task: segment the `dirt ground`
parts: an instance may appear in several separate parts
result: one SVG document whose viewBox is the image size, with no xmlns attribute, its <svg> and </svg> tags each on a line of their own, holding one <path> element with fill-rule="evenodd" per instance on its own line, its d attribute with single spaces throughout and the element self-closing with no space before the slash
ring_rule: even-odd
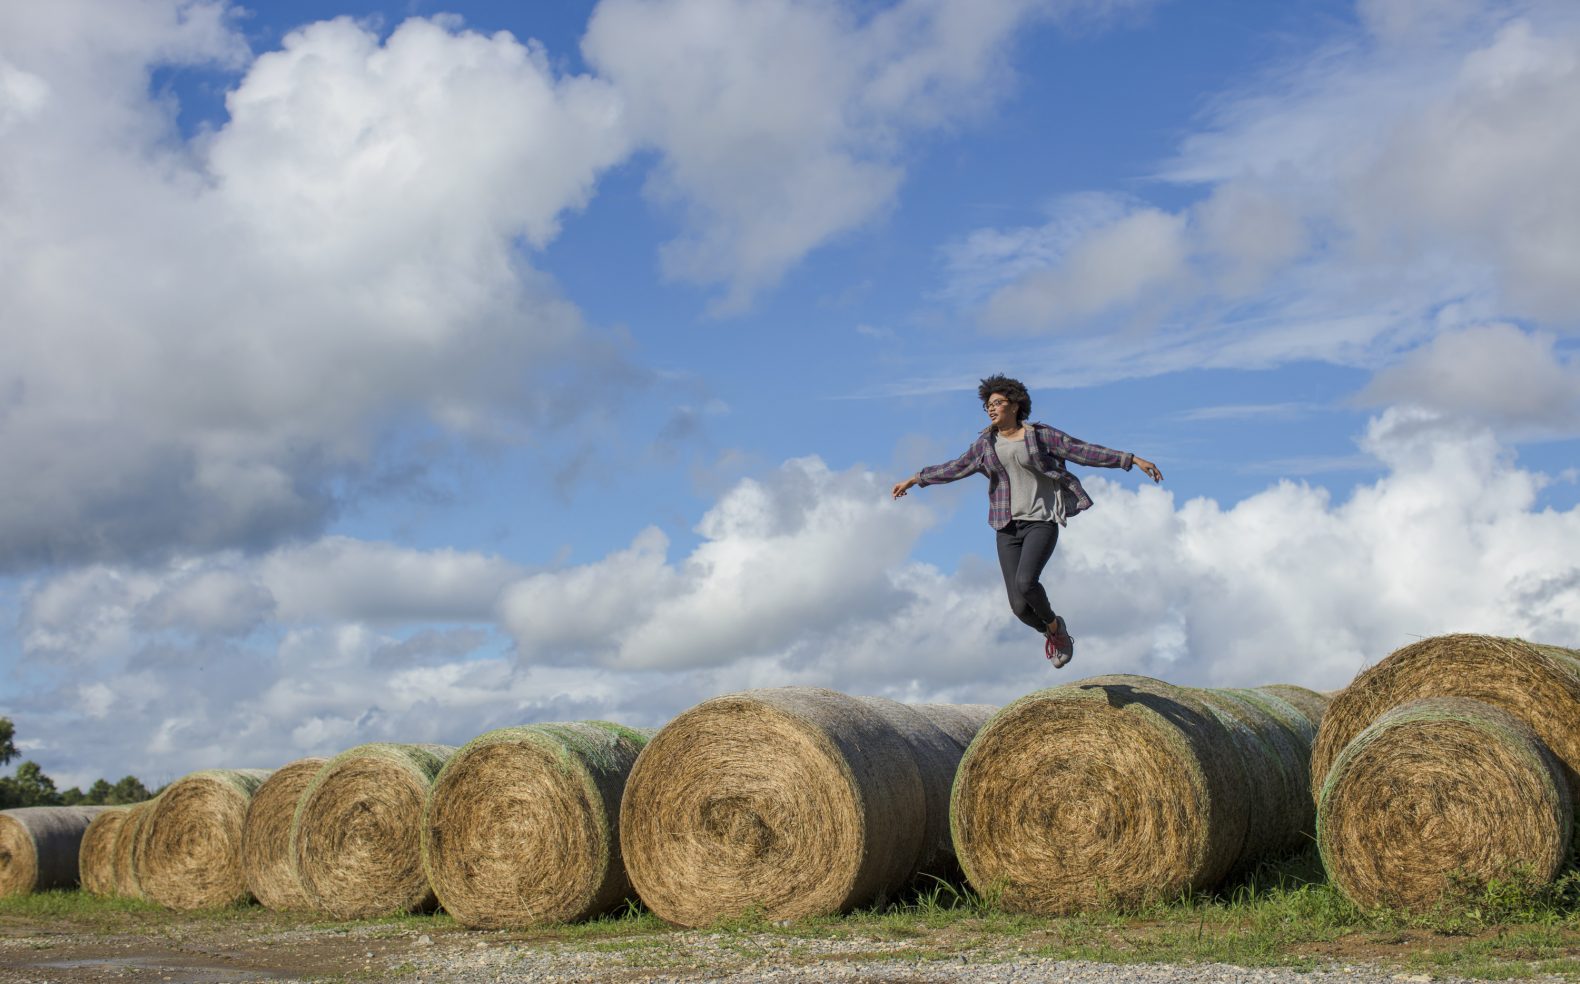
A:
<svg viewBox="0 0 1580 984">
<path fill-rule="evenodd" d="M 554 932 L 481 932 L 462 929 L 446 918 L 419 917 L 357 924 L 331 924 L 254 907 L 218 913 L 183 914 L 149 910 L 45 917 L 0 914 L 0 982 L 51 982 L 152 981 L 197 984 L 282 980 L 387 980 L 415 976 L 415 968 L 445 954 L 463 954 L 474 962 L 502 949 L 523 950 L 580 945 L 603 950 L 629 943 L 633 949 L 659 950 L 667 946 L 687 950 L 695 941 L 650 929 L 575 941 Z M 1497 934 L 1443 936 L 1414 930 L 1349 934 L 1332 941 L 1296 945 L 1285 956 L 1310 958 L 1322 966 L 1357 965 L 1395 971 L 1401 979 L 1422 979 L 1407 968 L 1436 949 L 1475 947 L 1495 942 Z M 882 942 L 887 950 L 993 954 L 1058 942 L 1057 926 L 1011 939 L 973 934 L 968 927 L 948 926 Z M 808 941 L 798 960 L 842 959 L 834 950 L 870 951 L 876 940 Z M 704 948 L 721 954 L 744 953 L 755 943 L 722 933 Z M 1113 942 L 1139 941 L 1164 928 L 1139 922 L 1113 930 Z M 1580 958 L 1580 946 L 1561 948 Z M 803 944 L 790 936 L 791 947 Z"/>
</svg>

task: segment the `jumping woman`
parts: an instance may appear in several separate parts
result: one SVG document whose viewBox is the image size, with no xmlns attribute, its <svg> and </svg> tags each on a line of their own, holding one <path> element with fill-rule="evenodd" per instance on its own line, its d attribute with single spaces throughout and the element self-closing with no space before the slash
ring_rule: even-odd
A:
<svg viewBox="0 0 1580 984">
<path fill-rule="evenodd" d="M 1026 423 L 1032 401 L 1022 382 L 997 374 L 981 381 L 978 393 L 991 422 L 961 456 L 951 462 L 930 466 L 893 486 L 892 496 L 897 499 L 914 486 L 944 484 L 981 472 L 988 477 L 989 523 L 996 530 L 998 555 L 1012 611 L 1019 619 L 1045 636 L 1045 654 L 1060 669 L 1073 657 L 1073 642 L 1064 619 L 1054 612 L 1039 578 L 1057 543 L 1059 529 L 1072 516 L 1093 505 L 1078 479 L 1066 469 L 1066 460 L 1088 466 L 1130 469 L 1133 463 L 1156 482 L 1163 481 L 1157 465 L 1137 455 L 1083 442 L 1041 422 Z"/>
</svg>

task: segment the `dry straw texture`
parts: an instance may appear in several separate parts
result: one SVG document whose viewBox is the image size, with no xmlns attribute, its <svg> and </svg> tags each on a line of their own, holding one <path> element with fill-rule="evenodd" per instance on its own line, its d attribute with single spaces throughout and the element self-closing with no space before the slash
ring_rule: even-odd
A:
<svg viewBox="0 0 1580 984">
<path fill-rule="evenodd" d="M 242 828 L 242 867 L 247 887 L 260 904 L 277 911 L 305 910 L 310 906 L 291 863 L 289 850 L 291 825 L 301 795 L 326 760 L 321 758 L 303 758 L 278 769 L 253 793 Z"/>
<path fill-rule="evenodd" d="M 1339 755 L 1320 794 L 1318 840 L 1324 864 L 1335 885 L 1360 906 L 1426 911 L 1462 891 L 1474 891 L 1493 878 L 1517 876 L 1545 884 L 1560 871 L 1569 844 L 1573 806 L 1561 766 L 1530 728 L 1509 712 L 1468 698 L 1428 698 L 1391 708 L 1358 735 Z"/>
<path fill-rule="evenodd" d="M 512 727 L 489 732 L 468 743 L 447 761 L 429 793 L 422 828 L 422 863 L 441 906 L 464 926 L 490 928 L 523 927 L 583 919 L 608 911 L 633 894 L 619 848 L 620 801 L 633 763 L 652 733 L 597 721 Z"/>
<path fill-rule="evenodd" d="M 290 854 L 303 890 L 314 908 L 343 919 L 355 919 L 432 909 L 437 903 L 422 867 L 420 832 L 424 802 L 433 780 L 454 749 L 444 745 L 375 743 L 358 746 L 334 757 L 315 775 L 302 796 L 292 823 Z"/>
<path fill-rule="evenodd" d="M 78 885 L 78 857 L 81 840 L 90 823 L 104 807 L 28 807 L 0 811 L 0 897 L 22 895 L 53 888 Z"/>
<path fill-rule="evenodd" d="M 131 806 L 125 820 L 116 834 L 113 846 L 113 867 L 115 894 L 121 897 L 139 899 L 145 898 L 139 879 L 139 859 L 140 833 L 143 825 L 158 800 L 156 798 Z"/>
<path fill-rule="evenodd" d="M 952 830 L 959 861 L 972 886 L 1013 911 L 1058 914 L 1111 905 L 1132 906 L 1213 885 L 1236 863 L 1245 837 L 1248 805 L 1239 780 L 1240 757 L 1222 723 L 1192 692 L 1144 677 L 1107 675 L 1031 694 L 1005 707 L 979 733 L 960 763 L 952 800 Z"/>
<path fill-rule="evenodd" d="M 1410 701 L 1430 697 L 1466 697 L 1502 708 L 1528 724 L 1564 765 L 1572 789 L 1580 783 L 1580 652 L 1513 639 L 1464 634 L 1433 637 L 1401 648 L 1361 674 L 1333 699 L 1319 729 L 1311 765 L 1314 796 L 1318 794 L 1334 761 L 1351 740 L 1389 709 Z"/>
<path fill-rule="evenodd" d="M 692 707 L 660 731 L 641 753 L 627 784 L 621 814 L 621 844 L 631 878 L 642 900 L 662 919 L 685 926 L 701 926 L 754 911 L 777 920 L 840 912 L 902 886 L 916 866 L 924 844 L 927 793 L 911 747 L 884 716 L 862 701 L 832 691 L 810 688 L 779 688 L 722 696 Z"/>
<path fill-rule="evenodd" d="M 269 775 L 268 770 L 207 770 L 189 774 L 166 787 L 141 825 L 135 870 L 145 899 L 172 909 L 187 910 L 227 906 L 247 901 L 250 897 L 241 863 L 242 827 L 251 796 Z"/>
<path fill-rule="evenodd" d="M 79 850 L 79 882 L 82 890 L 97 896 L 106 897 L 116 895 L 114 860 L 115 840 L 130 812 L 131 806 L 107 807 L 94 818 L 84 833 Z"/>
</svg>

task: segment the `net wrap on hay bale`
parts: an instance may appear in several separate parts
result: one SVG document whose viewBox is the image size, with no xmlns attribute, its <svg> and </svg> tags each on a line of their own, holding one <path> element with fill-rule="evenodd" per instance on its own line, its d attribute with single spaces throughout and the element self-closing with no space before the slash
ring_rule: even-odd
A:
<svg viewBox="0 0 1580 984">
<path fill-rule="evenodd" d="M 883 698 L 857 697 L 861 702 L 884 718 L 907 742 L 915 758 L 924 789 L 925 812 L 922 845 L 911 871 L 904 880 L 908 881 L 920 874 L 952 879 L 959 874 L 949 828 L 949 800 L 960 759 L 978 731 L 998 709 L 992 705 L 907 704 Z"/>
<path fill-rule="evenodd" d="M 100 897 L 108 897 L 116 895 L 115 864 L 115 841 L 131 810 L 131 805 L 105 807 L 91 822 L 83 835 L 78 854 L 79 884 L 84 891 Z"/>
<path fill-rule="evenodd" d="M 1314 730 L 1319 726 L 1332 699 L 1332 695 L 1291 684 L 1272 684 L 1254 688 L 1259 692 L 1279 698 L 1298 710 Z"/>
<path fill-rule="evenodd" d="M 1243 765 L 1236 778 L 1248 803 L 1246 835 L 1235 867 L 1243 869 L 1262 861 L 1292 854 L 1309 844 L 1314 833 L 1315 810 L 1309 789 L 1309 761 L 1314 728 L 1303 712 L 1281 699 L 1262 690 L 1202 689 L 1194 693 L 1216 713 L 1241 755 Z"/>
<path fill-rule="evenodd" d="M 1580 652 L 1522 640 L 1469 634 L 1452 634 L 1425 639 L 1399 649 L 1365 671 L 1334 698 L 1322 720 L 1314 747 L 1311 765 L 1313 798 L 1317 798 L 1335 759 L 1356 736 L 1389 709 L 1410 701 L 1431 697 L 1466 697 L 1506 710 L 1530 726 L 1563 765 L 1571 788 L 1580 787 Z"/>
<path fill-rule="evenodd" d="M 76 886 L 79 879 L 79 847 L 87 827 L 105 807 L 24 807 L 0 811 L 0 897 L 16 896 L 49 889 Z"/>
<path fill-rule="evenodd" d="M 171 909 L 186 910 L 221 907 L 240 903 L 250 899 L 241 862 L 242 827 L 251 797 L 269 776 L 269 770 L 254 769 L 216 770 L 193 772 L 166 787 L 140 825 L 136 855 L 137 877 L 145 899 Z"/>
<path fill-rule="evenodd" d="M 788 687 L 724 695 L 699 704 L 674 719 L 648 743 L 633 768 L 622 803 L 620 844 L 639 897 L 662 919 L 685 926 L 700 926 L 755 911 L 780 920 L 835 913 L 864 903 L 903 884 L 915 868 L 925 833 L 926 791 L 911 747 L 884 716 L 859 700 L 827 689 Z"/>
<path fill-rule="evenodd" d="M 429 792 L 422 824 L 422 864 L 440 904 L 462 925 L 484 928 L 524 927 L 584 919 L 607 911 L 634 895 L 618 844 L 620 805 L 628 774 L 652 733 L 601 721 L 540 724 L 494 730 L 474 739 L 448 759 Z"/>
<path fill-rule="evenodd" d="M 1540 885 L 1553 880 L 1563 865 L 1572 832 L 1574 803 L 1560 764 L 1530 727 L 1509 712 L 1471 698 L 1421 698 L 1389 709 L 1351 741 L 1337 757 L 1322 789 L 1318 811 L 1318 842 L 1324 865 L 1337 888 L 1359 905 L 1422 911 L 1448 900 L 1456 893 L 1477 891 L 1493 878 L 1519 877 Z"/>
<path fill-rule="evenodd" d="M 310 757 L 294 761 L 274 771 L 252 795 L 242 827 L 241 851 L 242 867 L 247 888 L 260 904 L 272 910 L 285 911 L 310 909 L 310 905 L 298 879 L 290 857 L 290 833 L 293 818 L 302 794 L 327 759 Z"/>
<path fill-rule="evenodd" d="M 422 811 L 430 785 L 455 748 L 432 744 L 369 743 L 338 754 L 320 769 L 303 793 L 292 821 L 290 855 L 301 885 L 312 907 L 342 919 L 356 919 L 433 909 L 437 902 L 422 867 L 421 846 Z"/>
<path fill-rule="evenodd" d="M 143 825 L 158 799 L 156 797 L 130 807 L 126 818 L 117 832 L 112 850 L 115 894 L 120 897 L 138 899 L 145 898 L 139 879 L 139 856 L 140 834 Z"/>
<path fill-rule="evenodd" d="M 981 730 L 961 761 L 952 798 L 951 825 L 959 863 L 976 890 L 1014 911 L 1057 914 L 1113 905 L 1128 907 L 1213 885 L 1236 863 L 1245 837 L 1248 805 L 1236 776 L 1241 761 L 1220 719 L 1189 690 L 1140 676 L 1103 676 L 1033 693 L 1006 706 Z"/>
</svg>

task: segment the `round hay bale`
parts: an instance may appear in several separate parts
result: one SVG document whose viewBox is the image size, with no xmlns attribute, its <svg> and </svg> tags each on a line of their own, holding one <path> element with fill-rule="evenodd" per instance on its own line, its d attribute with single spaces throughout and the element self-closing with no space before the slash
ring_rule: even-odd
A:
<svg viewBox="0 0 1580 984">
<path fill-rule="evenodd" d="M 242 869 L 248 890 L 265 907 L 277 911 L 308 910 L 310 905 L 291 863 L 289 847 L 292 821 L 301 795 L 327 759 L 311 757 L 294 761 L 274 771 L 252 795 L 242 827 L 241 852 Z"/>
<path fill-rule="evenodd" d="M 94 817 L 103 811 L 105 807 L 25 807 L 0 811 L 0 897 L 16 896 L 53 888 L 76 886 L 79 878 L 79 849 L 83 836 Z"/>
<path fill-rule="evenodd" d="M 1314 828 L 1314 811 L 1308 783 L 1309 737 L 1304 741 L 1284 722 L 1283 717 L 1299 718 L 1307 735 L 1312 732 L 1302 713 L 1286 702 L 1257 691 L 1207 689 L 1194 692 L 1218 716 L 1241 755 L 1242 766 L 1237 779 L 1248 805 L 1246 834 L 1235 867 L 1240 870 L 1261 861 L 1286 855 L 1308 844 Z M 1273 709 L 1275 702 L 1284 705 L 1279 713 Z"/>
<path fill-rule="evenodd" d="M 1333 763 L 1345 747 L 1362 731 L 1391 707 L 1428 697 L 1467 697 L 1504 709 L 1529 725 L 1564 766 L 1572 789 L 1580 785 L 1580 652 L 1513 639 L 1467 634 L 1436 636 L 1401 648 L 1362 673 L 1332 701 L 1319 727 L 1311 762 L 1312 795 L 1317 799 Z"/>
<path fill-rule="evenodd" d="M 341 919 L 357 919 L 433 909 L 437 902 L 421 865 L 421 827 L 424 802 L 432 781 L 454 750 L 450 745 L 372 743 L 354 747 L 330 759 L 310 781 L 300 800 L 292 824 L 289 851 L 303 890 L 313 907 Z"/>
<path fill-rule="evenodd" d="M 1333 697 L 1330 693 L 1320 692 L 1292 684 L 1272 684 L 1254 688 L 1258 691 L 1279 698 L 1295 708 L 1302 714 L 1313 729 L 1318 727 Z"/>
<path fill-rule="evenodd" d="M 791 687 L 751 691 L 714 698 L 686 711 L 661 730 L 642 751 L 627 782 L 621 813 L 621 846 L 633 884 L 648 907 L 667 922 L 695 927 L 757 911 L 778 921 L 834 913 L 871 901 L 905 883 L 923 845 L 926 792 L 911 748 L 884 717 L 859 700 L 830 690 Z"/>
<path fill-rule="evenodd" d="M 137 877 L 145 898 L 164 907 L 180 910 L 222 907 L 246 902 L 250 897 L 241 863 L 242 828 L 252 795 L 270 775 L 268 770 L 246 769 L 238 770 L 203 770 L 180 778 L 163 791 L 141 825 L 136 856 Z"/>
<path fill-rule="evenodd" d="M 141 829 L 158 798 L 148 800 L 131 806 L 124 822 L 116 833 L 113 848 L 113 873 L 116 896 L 137 899 L 145 899 L 139 879 L 138 860 Z"/>
<path fill-rule="evenodd" d="M 1335 761 L 1322 790 L 1318 810 L 1318 843 L 1323 862 L 1336 887 L 1359 905 L 1421 911 L 1432 908 L 1458 891 L 1476 892 L 1491 879 L 1519 875 L 1540 884 L 1552 881 L 1563 865 L 1571 836 L 1574 804 L 1560 764 L 1530 727 L 1508 712 L 1473 699 L 1449 697 L 1416 700 L 1388 709 L 1344 748 Z"/>
<path fill-rule="evenodd" d="M 1130 907 L 1216 884 L 1236 861 L 1245 836 L 1248 806 L 1238 774 L 1240 759 L 1223 724 L 1191 691 L 1138 676 L 1103 676 L 1033 693 L 1005 707 L 982 729 L 960 762 L 951 805 L 952 834 L 961 867 L 977 891 L 1014 911 L 1059 914 L 1114 905 Z"/>
<path fill-rule="evenodd" d="M 533 725 L 493 730 L 469 742 L 447 761 L 429 792 L 422 824 L 422 864 L 441 906 L 464 926 L 486 928 L 515 928 L 579 920 L 606 912 L 634 894 L 619 849 L 620 802 L 631 767 L 652 734 L 601 721 Z"/>
<path fill-rule="evenodd" d="M 955 878 L 959 873 L 949 829 L 949 800 L 960 759 L 976 734 L 998 709 L 991 705 L 906 704 L 884 698 L 858 697 L 860 701 L 884 718 L 907 742 L 915 759 L 923 785 L 925 810 L 922 845 L 911 871 L 903 880 L 907 883 L 921 873 L 943 878 Z"/>
<path fill-rule="evenodd" d="M 78 854 L 79 884 L 84 891 L 97 896 L 108 897 L 116 894 L 114 841 L 130 813 L 131 806 L 105 807 L 92 821 L 84 832 Z"/>
</svg>

